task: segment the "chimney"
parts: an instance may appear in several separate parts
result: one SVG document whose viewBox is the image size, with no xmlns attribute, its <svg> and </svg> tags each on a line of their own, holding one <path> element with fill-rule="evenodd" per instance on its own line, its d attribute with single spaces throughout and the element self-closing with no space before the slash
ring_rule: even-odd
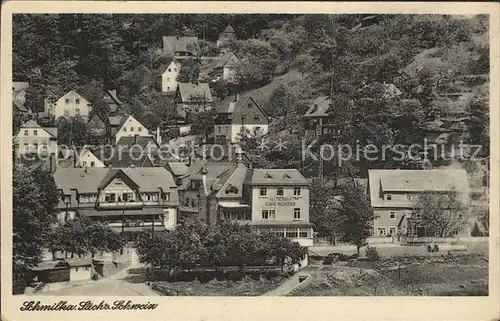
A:
<svg viewBox="0 0 500 321">
<path fill-rule="evenodd" d="M 240 97 L 239 93 L 236 93 L 235 95 L 234 102 L 237 102 L 240 98 Z"/>
<path fill-rule="evenodd" d="M 161 134 L 160 127 L 158 124 L 156 134 L 156 140 L 159 146 L 160 144 L 161 146 Z"/>
</svg>

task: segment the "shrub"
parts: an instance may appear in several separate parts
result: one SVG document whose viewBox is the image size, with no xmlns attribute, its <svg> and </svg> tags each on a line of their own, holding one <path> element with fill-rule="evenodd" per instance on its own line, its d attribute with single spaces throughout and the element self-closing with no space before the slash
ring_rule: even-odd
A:
<svg viewBox="0 0 500 321">
<path fill-rule="evenodd" d="M 373 262 L 378 261 L 380 260 L 380 256 L 377 251 L 376 248 L 368 247 L 366 251 L 366 256 L 368 261 Z"/>
<path fill-rule="evenodd" d="M 270 270 L 265 273 L 265 277 L 270 280 L 278 276 L 279 274 L 280 273 L 274 270 Z"/>
</svg>

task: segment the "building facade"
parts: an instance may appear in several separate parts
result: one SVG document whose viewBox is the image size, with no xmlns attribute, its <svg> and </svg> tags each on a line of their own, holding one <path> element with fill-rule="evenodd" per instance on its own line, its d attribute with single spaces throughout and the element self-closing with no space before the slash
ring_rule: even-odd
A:
<svg viewBox="0 0 500 321">
<path fill-rule="evenodd" d="M 119 126 L 114 136 L 115 138 L 115 142 L 118 143 L 122 137 L 133 137 L 137 136 L 144 137 L 149 137 L 151 136 L 148 129 L 133 117 L 134 116 L 129 115 L 124 121 L 121 121 Z"/>
<path fill-rule="evenodd" d="M 199 112 L 209 110 L 214 106 L 214 100 L 208 83 L 178 83 L 175 95 L 175 100 L 177 118 L 180 123 L 184 123 L 189 122 L 190 116 Z"/>
<path fill-rule="evenodd" d="M 91 114 L 92 108 L 90 102 L 86 100 L 83 96 L 74 90 L 67 93 L 54 102 L 52 102 L 48 99 L 45 99 L 45 104 L 44 109 L 45 115 L 58 119 L 61 117 L 67 118 L 80 116 L 86 118 Z"/>
<path fill-rule="evenodd" d="M 175 92 L 178 84 L 177 79 L 181 69 L 181 63 L 175 59 L 170 62 L 161 75 L 161 91 L 164 92 Z"/>
<path fill-rule="evenodd" d="M 106 222 L 114 231 L 126 233 L 127 237 L 133 237 L 138 232 L 145 229 L 163 230 L 176 228 L 177 220 L 177 209 L 179 205 L 177 187 L 171 174 L 163 168 L 159 167 L 141 168 L 58 168 L 54 174 L 55 182 L 59 192 L 58 217 L 60 224 L 78 217 L 86 216 L 93 220 Z"/>
<path fill-rule="evenodd" d="M 424 193 L 441 194 L 445 195 L 456 191 L 464 207 L 468 207 L 469 197 L 469 186 L 465 169 L 436 169 L 434 170 L 369 170 L 369 189 L 370 201 L 374 211 L 375 217 L 373 225 L 373 237 L 419 237 L 428 236 L 431 227 L 420 224 L 420 210 L 415 213 L 415 200 Z M 470 236 L 469 227 L 452 231 L 452 235 Z M 443 207 L 443 211 L 448 210 Z"/>
<path fill-rule="evenodd" d="M 39 125 L 33 120 L 30 120 L 21 126 L 20 130 L 15 139 L 17 152 L 18 157 L 24 154 L 57 154 L 57 127 L 43 127 Z"/>
<path fill-rule="evenodd" d="M 257 136 L 266 135 L 269 130 L 269 118 L 260 106 L 252 97 L 241 97 L 237 94 L 232 100 L 227 99 L 217 104 L 218 113 L 214 121 L 214 134 L 216 142 L 221 143 L 229 142 L 230 143 L 237 143 L 241 138 L 243 134 Z"/>
</svg>

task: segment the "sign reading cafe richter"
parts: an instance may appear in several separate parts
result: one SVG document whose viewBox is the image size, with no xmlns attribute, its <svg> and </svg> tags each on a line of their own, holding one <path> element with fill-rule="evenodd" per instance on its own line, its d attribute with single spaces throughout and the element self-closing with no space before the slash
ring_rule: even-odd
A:
<svg viewBox="0 0 500 321">
<path fill-rule="evenodd" d="M 265 202 L 265 206 L 274 207 L 295 207 L 296 205 L 295 199 L 291 197 L 280 197 L 278 198 L 272 198 Z"/>
</svg>

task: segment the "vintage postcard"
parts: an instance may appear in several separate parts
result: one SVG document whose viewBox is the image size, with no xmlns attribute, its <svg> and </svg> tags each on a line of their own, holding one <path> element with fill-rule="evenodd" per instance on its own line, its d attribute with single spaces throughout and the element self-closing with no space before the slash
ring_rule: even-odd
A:
<svg viewBox="0 0 500 321">
<path fill-rule="evenodd" d="M 2 320 L 154 319 L 185 320 L 499 320 L 498 117 L 499 4 L 482 3 L 158 2 L 8 1 L 2 5 L 2 155 L 1 159 L 2 253 Z"/>
</svg>

